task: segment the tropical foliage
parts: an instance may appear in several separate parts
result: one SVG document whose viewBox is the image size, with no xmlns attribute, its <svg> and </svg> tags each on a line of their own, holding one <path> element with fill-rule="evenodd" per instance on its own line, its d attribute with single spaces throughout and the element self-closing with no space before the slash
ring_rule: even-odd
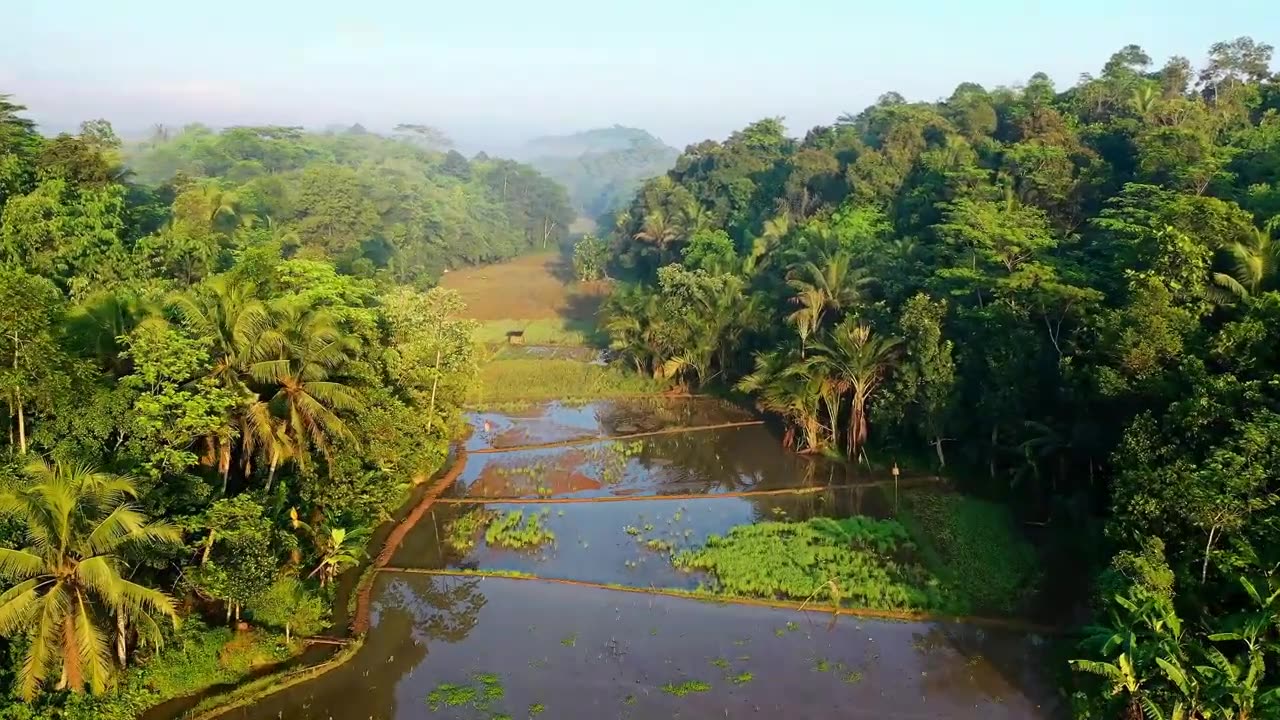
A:
<svg viewBox="0 0 1280 720">
<path fill-rule="evenodd" d="M 470 161 L 428 148 L 422 132 L 389 139 L 358 130 L 314 135 L 287 128 L 233 128 L 218 133 L 196 126 L 125 147 L 102 121 L 86 123 L 80 133 L 42 138 L 7 97 L 0 104 L 0 378 L 8 432 L 0 446 L 0 658 L 1 717 L 16 707 L 40 717 L 136 717 L 153 702 L 241 676 L 280 653 L 258 651 L 324 628 L 337 577 L 361 561 L 368 532 L 405 499 L 409 486 L 440 468 L 478 373 L 472 331 L 456 294 L 418 288 L 452 265 L 502 257 L 559 240 L 569 212 L 562 190 L 524 165 L 483 158 Z M 216 641 L 254 647 L 245 665 L 173 680 L 170 693 L 145 679 L 171 673 L 190 642 L 202 646 Z M 260 623 L 273 631 L 264 636 L 200 630 L 203 624 Z"/>
<path fill-rule="evenodd" d="M 1280 356 L 1276 246 L 1280 209 L 1280 81 L 1271 73 L 1272 47 L 1245 37 L 1213 45 L 1198 75 L 1185 57 L 1158 66 L 1139 46 L 1127 46 L 1068 88 L 1039 73 L 1015 88 L 963 83 L 945 100 L 916 103 L 889 92 L 872 106 L 790 138 L 780 118 L 766 118 L 717 141 L 692 144 L 666 175 L 646 182 L 613 221 L 610 275 L 623 280 L 605 307 L 604 326 L 623 365 L 691 387 L 736 388 L 781 422 L 786 447 L 886 466 L 896 457 L 940 469 L 1011 512 L 993 512 L 929 500 L 906 508 L 933 537 L 939 572 L 986 579 L 990 557 L 976 542 L 1011 543 L 1010 513 L 1070 567 L 1095 572 L 1159 539 L 1176 587 L 1162 611 L 1182 618 L 1185 673 L 1172 673 L 1122 644 L 1092 645 L 1079 677 L 1083 716 L 1260 717 L 1272 712 L 1278 661 L 1258 635 L 1229 640 L 1218 619 L 1261 612 L 1275 629 L 1275 605 L 1260 609 L 1241 577 L 1265 600 L 1280 556 Z M 1006 609 L 1022 603 L 1017 590 L 1034 564 L 1017 552 L 987 587 L 962 590 L 971 607 Z M 1097 603 L 1099 614 L 1128 592 L 1112 573 Z M 1124 628 L 1154 620 L 1121 613 Z"/>
</svg>

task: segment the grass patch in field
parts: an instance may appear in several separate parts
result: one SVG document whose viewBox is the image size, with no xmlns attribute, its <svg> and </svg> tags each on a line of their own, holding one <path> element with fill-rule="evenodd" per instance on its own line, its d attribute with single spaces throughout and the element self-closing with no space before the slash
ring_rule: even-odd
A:
<svg viewBox="0 0 1280 720">
<path fill-rule="evenodd" d="M 523 401 L 578 400 L 662 392 L 666 386 L 649 377 L 628 372 L 618 368 L 570 360 L 517 358 L 493 360 L 481 366 L 479 386 L 468 395 L 468 404 L 488 406 L 494 404 Z"/>
<path fill-rule="evenodd" d="M 662 691 L 667 694 L 677 697 L 683 697 L 692 693 L 697 693 L 708 692 L 711 688 L 710 684 L 703 681 L 691 680 L 679 684 L 671 683 L 667 683 L 662 687 Z"/>
<path fill-rule="evenodd" d="M 1035 590 L 1041 576 L 1035 550 L 1019 532 L 1008 509 L 1003 505 L 954 493 L 931 490 L 914 490 L 903 494 L 901 520 L 917 540 L 923 561 L 943 583 L 956 604 L 955 612 L 963 614 L 981 612 L 1014 613 L 1020 610 Z"/>
<path fill-rule="evenodd" d="M 489 523 L 488 527 L 485 531 L 485 542 L 492 547 L 504 547 L 514 549 L 525 549 L 538 548 L 556 541 L 556 534 L 543 525 L 543 520 L 549 513 L 549 509 L 526 516 L 523 510 L 509 512 Z"/>
<path fill-rule="evenodd" d="M 816 518 L 803 522 L 768 522 L 736 526 L 726 536 L 711 536 L 703 547 L 678 553 L 672 559 L 679 568 L 707 570 L 716 578 L 712 592 L 738 596 L 823 602 L 886 610 L 936 610 L 949 606 L 940 583 L 918 564 L 901 558 L 913 549 L 906 528 L 894 521 L 857 516 L 845 519 Z"/>
</svg>

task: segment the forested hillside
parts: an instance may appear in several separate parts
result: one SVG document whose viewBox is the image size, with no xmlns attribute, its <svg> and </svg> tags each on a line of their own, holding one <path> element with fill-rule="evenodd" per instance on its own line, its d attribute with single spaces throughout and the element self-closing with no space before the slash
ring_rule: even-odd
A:
<svg viewBox="0 0 1280 720">
<path fill-rule="evenodd" d="M 1138 46 L 1124 47 L 1093 74 L 1065 87 L 1040 73 L 1014 88 L 962 84 L 942 102 L 913 102 L 889 92 L 874 105 L 791 139 L 778 118 L 755 122 L 723 141 L 691 145 L 666 176 L 647 182 L 613 224 L 612 273 L 633 279 L 616 291 L 606 307 L 606 326 L 625 363 L 693 387 L 734 386 L 786 424 L 784 443 L 802 452 L 837 452 L 856 460 L 918 457 L 981 493 L 1002 499 L 1098 571 L 1091 610 L 1100 628 L 1070 656 L 1081 658 L 1070 681 L 1080 717 L 1280 717 L 1280 331 L 1280 79 L 1270 70 L 1272 47 L 1242 38 L 1214 45 L 1199 68 L 1180 56 L 1158 65 Z"/>
<path fill-rule="evenodd" d="M 452 292 L 416 289 L 446 265 L 506 256 L 544 243 L 545 227 L 567 223 L 562 193 L 527 167 L 505 161 L 464 159 L 365 134 L 312 135 L 285 128 L 237 128 L 218 133 L 195 127 L 126 151 L 104 122 L 87 123 L 79 134 L 41 137 L 14 101 L 0 95 L 0 386 L 6 410 L 0 477 L 0 718 L 127 718 L 165 700 L 242 678 L 256 668 L 302 650 L 295 636 L 324 631 L 338 575 L 361 560 L 368 532 L 404 501 L 410 485 L 438 470 L 460 425 L 459 406 L 476 376 L 472 327 Z M 257 629 L 233 635 L 232 624 L 243 618 Z"/>
<path fill-rule="evenodd" d="M 584 217 L 594 219 L 623 207 L 630 199 L 643 181 L 661 175 L 671 168 L 679 153 L 644 130 L 615 126 L 566 135 L 539 138 L 529 142 L 520 153 L 536 168 L 565 186 L 576 209 Z"/>
<path fill-rule="evenodd" d="M 127 178 L 152 189 L 150 203 L 179 207 L 179 220 L 164 228 L 155 223 L 138 227 L 155 262 L 175 263 L 174 255 L 196 255 L 201 266 L 190 269 L 197 274 L 219 269 L 228 246 L 213 235 L 192 236 L 183 213 L 210 215 L 227 238 L 239 227 L 266 229 L 282 240 L 287 250 L 307 258 L 330 258 L 343 272 L 368 277 L 382 272 L 395 282 L 430 283 L 446 268 L 505 259 L 530 249 L 554 247 L 564 236 L 573 216 L 563 189 L 525 164 L 480 156 L 469 161 L 455 151 L 439 152 L 413 132 L 389 139 L 356 126 L 341 132 L 318 134 L 287 127 L 236 127 L 217 132 L 196 124 L 175 132 L 158 127 L 149 140 L 123 148 Z"/>
</svg>

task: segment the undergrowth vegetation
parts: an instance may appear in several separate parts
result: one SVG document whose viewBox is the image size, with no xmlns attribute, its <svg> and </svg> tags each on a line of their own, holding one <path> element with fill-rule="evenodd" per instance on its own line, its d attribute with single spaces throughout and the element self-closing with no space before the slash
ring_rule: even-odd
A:
<svg viewBox="0 0 1280 720">
<path fill-rule="evenodd" d="M 226 627 L 210 628 L 195 620 L 189 620 L 174 638 L 152 656 L 139 658 L 140 664 L 122 672 L 113 693 L 98 695 L 64 695 L 65 702 L 56 715 L 65 720 L 134 720 L 149 708 L 169 700 L 187 695 L 208 686 L 240 681 L 258 668 L 288 659 L 293 652 L 281 636 L 255 631 L 238 633 Z M 16 703 L 0 710 L 2 720 L 38 720 L 49 716 L 53 708 L 38 709 L 26 704 Z"/>
<path fill-rule="evenodd" d="M 777 599 L 808 600 L 885 610 L 937 610 L 949 608 L 951 600 L 933 576 L 908 558 L 914 548 L 905 527 L 893 520 L 876 520 L 859 516 L 845 519 L 816 518 L 803 522 L 767 522 L 733 527 L 726 536 L 711 536 L 703 547 L 678 553 L 672 560 L 678 568 L 709 571 L 715 579 L 710 591 L 728 595 Z"/>
<path fill-rule="evenodd" d="M 901 520 L 919 542 L 921 558 L 930 571 L 940 579 L 957 605 L 955 611 L 962 613 L 983 612 L 1016 613 L 1035 592 L 1040 577 L 1035 549 L 1020 535 L 1006 506 L 954 493 L 925 490 L 904 493 Z"/>
</svg>

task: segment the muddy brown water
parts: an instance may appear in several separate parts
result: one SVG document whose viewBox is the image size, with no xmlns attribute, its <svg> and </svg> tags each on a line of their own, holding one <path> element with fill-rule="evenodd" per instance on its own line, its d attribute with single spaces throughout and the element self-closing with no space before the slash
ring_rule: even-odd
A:
<svg viewBox="0 0 1280 720">
<path fill-rule="evenodd" d="M 245 720 L 407 720 L 421 718 L 718 718 L 1035 719 L 1057 717 L 1056 692 L 1042 677 L 1046 641 L 1037 635 L 952 623 L 901 623 L 843 617 L 833 624 L 828 615 L 501 578 L 438 576 L 383 572 L 375 579 L 371 628 L 362 648 L 347 665 L 223 716 Z M 612 465 L 583 459 L 581 447 L 472 456 L 450 497 L 483 503 L 437 503 L 408 535 L 391 562 L 392 567 L 513 570 L 546 577 L 645 587 L 695 588 L 703 578 L 671 567 L 667 552 L 646 547 L 650 539 L 685 548 L 741 523 L 820 516 L 889 515 L 892 497 L 876 485 L 885 478 L 859 477 L 840 466 L 784 453 L 765 427 L 748 427 L 648 437 Z M 554 405 L 501 419 L 502 433 L 520 433 L 520 444 L 634 431 L 638 406 L 614 401 L 571 409 Z M 468 552 L 452 551 L 441 544 L 449 522 L 461 514 L 481 511 L 539 513 L 556 536 L 555 544 L 530 552 L 488 547 L 481 536 Z M 741 411 L 724 404 L 663 400 L 659 425 L 693 417 L 701 426 L 741 418 Z M 822 489 L 804 494 L 726 497 L 725 492 L 798 487 Z M 445 694 L 456 701 L 485 686 L 501 688 L 501 697 L 449 706 L 441 702 Z M 541 503 L 545 499 L 605 497 L 612 502 Z M 473 424 L 498 427 L 496 414 L 473 415 Z M 550 481 L 560 471 L 578 480 Z M 528 475 L 536 484 L 507 482 Z M 510 472 L 541 463 L 533 473 Z M 669 498 L 680 492 L 700 497 Z"/>
<path fill-rule="evenodd" d="M 248 720 L 283 718 L 302 720 L 402 720 L 422 718 L 525 718 L 540 704 L 545 718 L 864 718 L 880 720 L 939 718 L 984 719 L 1047 717 L 1050 692 L 1033 672 L 1043 662 L 1037 639 L 942 623 L 882 623 L 843 618 L 832 626 L 825 615 L 490 578 L 435 577 L 386 574 L 379 577 L 373 608 L 374 625 L 364 647 L 353 661 L 310 683 L 291 688 L 226 716 Z M 429 697 L 444 684 L 479 687 L 478 675 L 495 676 L 503 694 L 481 709 L 472 704 L 431 710 Z M 663 689 L 704 682 L 706 690 L 679 696 Z"/>
</svg>

